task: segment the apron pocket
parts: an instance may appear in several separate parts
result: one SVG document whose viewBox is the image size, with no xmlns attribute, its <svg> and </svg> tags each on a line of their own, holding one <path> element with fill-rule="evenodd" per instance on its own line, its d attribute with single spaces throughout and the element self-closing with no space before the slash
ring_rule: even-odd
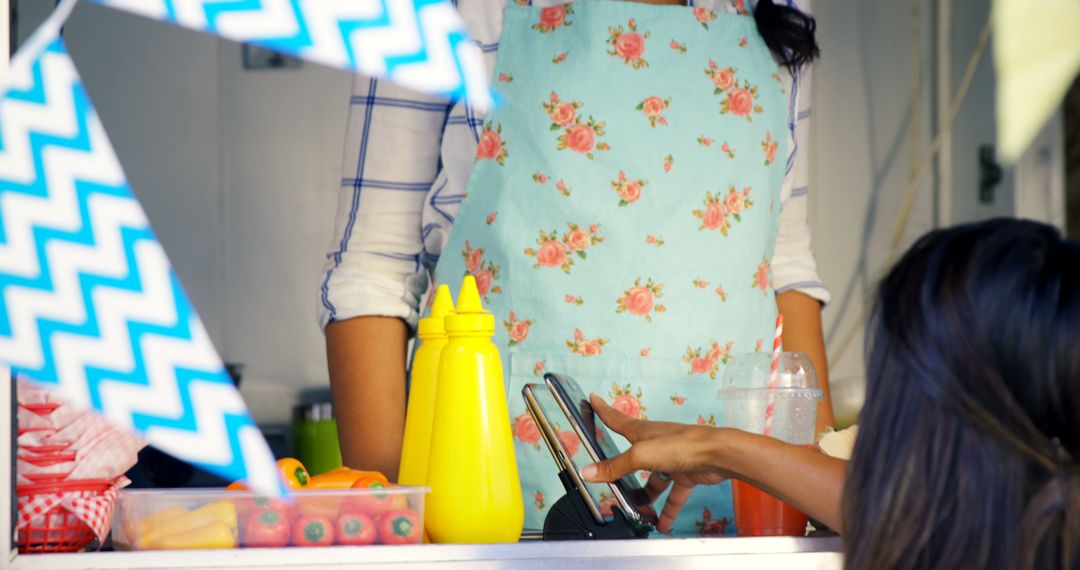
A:
<svg viewBox="0 0 1080 570">
<path fill-rule="evenodd" d="M 724 421 L 721 403 L 718 398 L 719 379 L 687 375 L 686 366 L 681 360 L 606 356 L 585 357 L 560 353 L 514 352 L 510 353 L 510 372 L 507 384 L 509 407 L 519 470 L 526 507 L 526 529 L 541 529 L 549 506 L 565 493 L 555 463 L 526 407 L 521 393 L 525 385 L 532 383 L 544 385 L 543 373 L 552 372 L 573 378 L 586 394 L 597 393 L 616 409 L 633 417 L 652 420 L 722 426 Z M 718 535 L 733 534 L 730 484 L 697 488 L 677 519 L 673 535 L 677 536 Z M 582 449 L 566 418 L 558 414 L 549 418 L 579 468 L 592 463 L 586 451 Z M 629 447 L 629 441 L 609 429 L 616 446 L 623 452 Z M 648 474 L 641 471 L 637 476 L 643 485 Z M 663 496 L 657 505 L 663 505 Z"/>
</svg>

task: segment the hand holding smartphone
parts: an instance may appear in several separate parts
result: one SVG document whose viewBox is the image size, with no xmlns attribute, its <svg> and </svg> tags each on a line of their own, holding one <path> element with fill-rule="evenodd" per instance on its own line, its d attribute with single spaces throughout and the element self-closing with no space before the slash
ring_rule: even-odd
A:
<svg viewBox="0 0 1080 570">
<path fill-rule="evenodd" d="M 553 425 L 555 418 L 564 418 L 570 425 L 593 464 L 619 454 L 611 434 L 602 423 L 597 421 L 591 405 L 576 381 L 565 375 L 550 373 L 544 375 L 545 385 L 529 384 L 522 390 L 527 406 L 537 424 L 558 467 L 567 471 L 597 523 L 603 524 L 610 519 L 602 514 L 601 504 L 603 500 L 600 495 L 606 491 L 615 499 L 619 508 L 629 520 L 642 525 L 654 525 L 658 522 L 655 511 L 651 506 L 646 493 L 632 473 L 612 483 L 586 483 L 580 475 L 580 470 L 585 464 L 577 465 L 560 441 Z"/>
</svg>

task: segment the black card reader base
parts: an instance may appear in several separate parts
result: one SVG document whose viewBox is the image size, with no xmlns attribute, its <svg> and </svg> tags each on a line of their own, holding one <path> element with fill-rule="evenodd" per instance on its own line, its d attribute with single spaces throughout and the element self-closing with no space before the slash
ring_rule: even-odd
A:
<svg viewBox="0 0 1080 570">
<path fill-rule="evenodd" d="M 568 473 L 564 470 L 559 473 L 560 480 L 567 492 L 553 504 L 545 520 L 543 532 L 543 540 L 548 541 L 575 540 L 601 540 L 646 538 L 650 532 L 649 528 L 628 519 L 618 507 L 612 509 L 614 519 L 602 524 L 596 522 Z"/>
</svg>

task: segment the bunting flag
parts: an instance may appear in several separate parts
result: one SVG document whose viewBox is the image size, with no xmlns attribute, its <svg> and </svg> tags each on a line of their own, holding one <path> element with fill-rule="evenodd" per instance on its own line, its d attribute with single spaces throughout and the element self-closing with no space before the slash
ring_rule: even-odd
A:
<svg viewBox="0 0 1080 570">
<path fill-rule="evenodd" d="M 354 70 L 371 77 L 386 78 L 414 90 L 454 97 L 466 97 L 474 108 L 485 111 L 491 103 L 487 73 L 479 46 L 469 40 L 465 26 L 449 0 L 93 0 L 98 3 L 243 42 L 256 44 L 315 62 Z"/>
<path fill-rule="evenodd" d="M 57 390 L 65 399 L 97 411 L 116 424 L 138 432 L 159 449 L 229 479 L 247 479 L 252 487 L 273 494 L 283 490 L 269 448 L 247 411 L 129 185 L 69 55 L 54 31 L 40 30 L 14 58 L 10 75 L 0 89 L 0 359 L 17 375 Z"/>
<path fill-rule="evenodd" d="M 1019 159 L 1059 106 L 1080 69 L 1080 0 L 995 0 L 992 10 L 994 56 L 997 79 L 997 117 L 1000 153 L 1004 161 L 1011 163 Z"/>
</svg>

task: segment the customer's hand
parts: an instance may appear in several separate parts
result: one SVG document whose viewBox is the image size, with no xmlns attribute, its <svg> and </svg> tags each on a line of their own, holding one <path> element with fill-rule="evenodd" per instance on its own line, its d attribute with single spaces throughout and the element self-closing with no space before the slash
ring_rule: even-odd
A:
<svg viewBox="0 0 1080 570">
<path fill-rule="evenodd" d="M 697 484 L 719 484 L 730 476 L 716 465 L 716 442 L 724 431 L 712 427 L 666 422 L 654 422 L 632 418 L 609 406 L 600 396 L 593 394 L 590 399 L 592 406 L 606 425 L 629 440 L 632 446 L 622 454 L 583 469 L 582 474 L 587 480 L 597 482 L 612 482 L 627 474 L 640 470 L 648 470 L 652 472 L 646 487 L 650 500 L 655 501 L 673 481 L 674 486 L 667 498 L 657 528 L 660 532 L 670 532 L 672 524 Z M 669 480 L 662 474 L 668 474 Z"/>
</svg>

